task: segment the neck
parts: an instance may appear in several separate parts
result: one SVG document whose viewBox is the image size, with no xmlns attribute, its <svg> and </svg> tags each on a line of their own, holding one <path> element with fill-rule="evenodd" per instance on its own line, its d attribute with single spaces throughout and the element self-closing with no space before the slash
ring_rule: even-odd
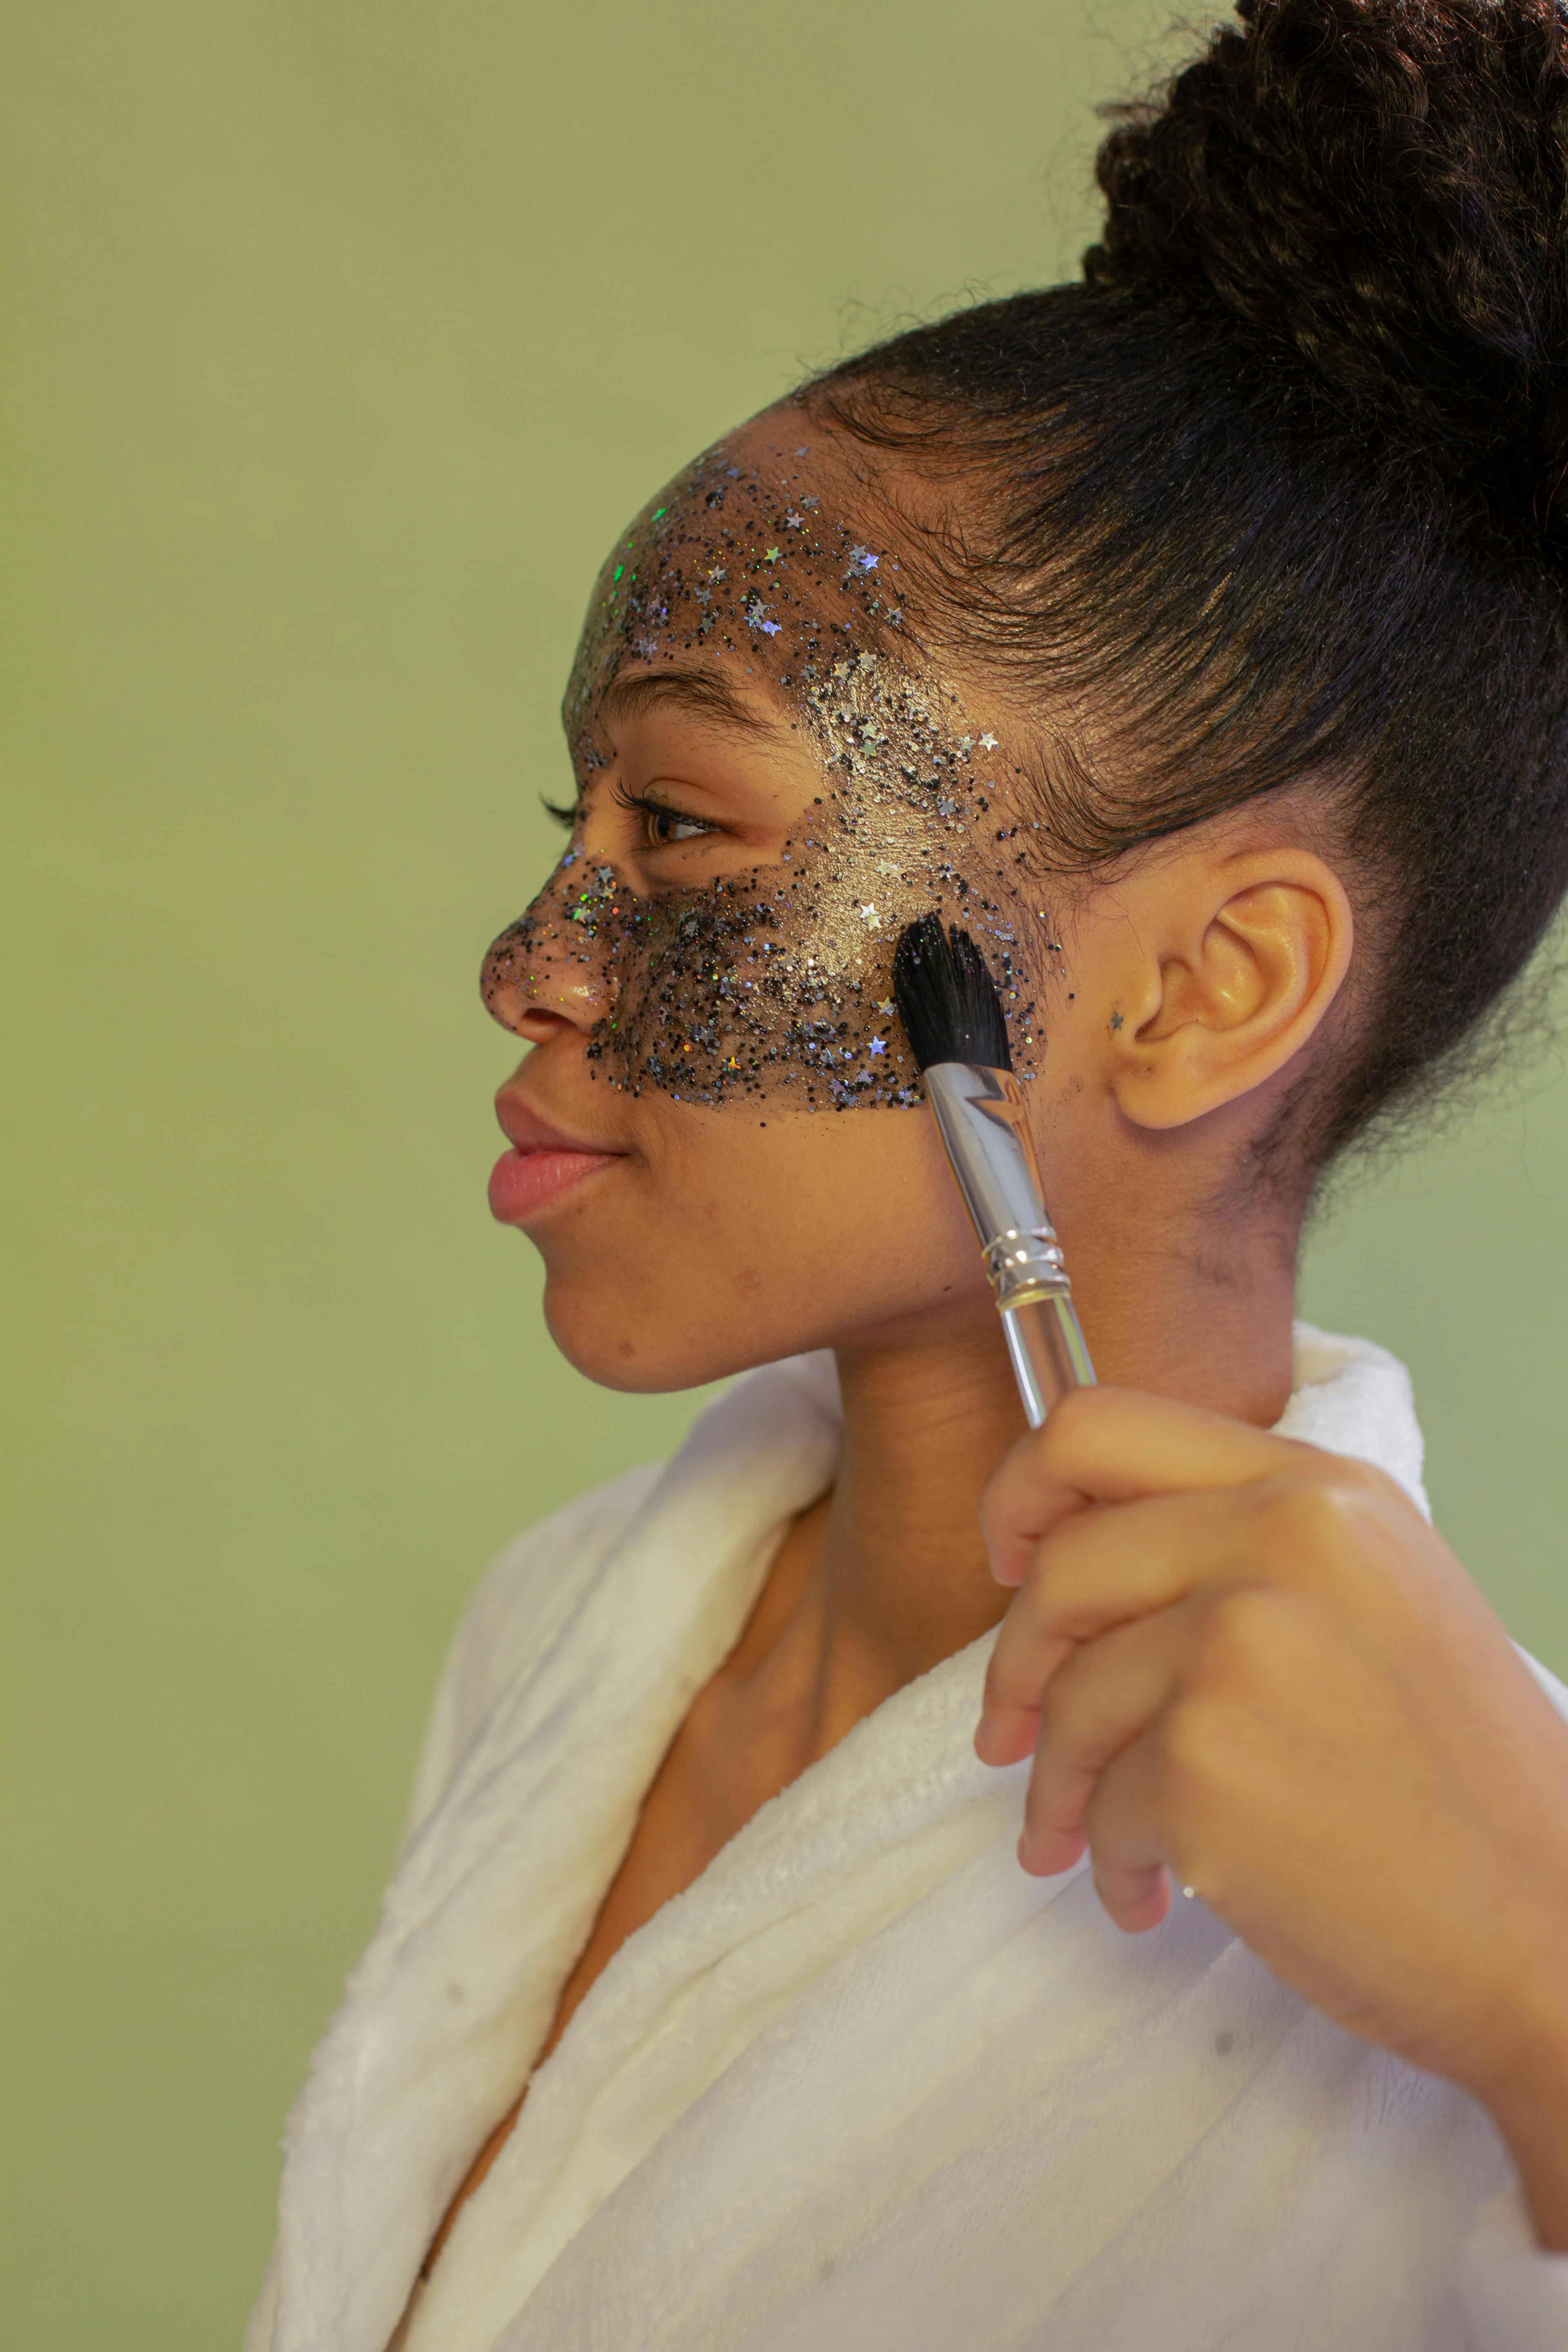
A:
<svg viewBox="0 0 1568 2352">
<path fill-rule="evenodd" d="M 837 1355 L 845 1415 L 844 1444 L 826 1519 L 818 1564 L 831 1635 L 891 1689 L 971 1642 L 1000 1618 L 1007 1597 L 991 1580 L 977 1520 L 981 1494 L 993 1468 L 1026 1427 L 994 1312 L 983 1307 L 979 1328 L 900 1349 L 841 1349 Z"/>
<path fill-rule="evenodd" d="M 978 1503 L 991 1472 L 1025 1427 L 994 1310 L 984 1299 L 958 1329 L 910 1347 L 839 1350 L 846 1430 L 839 1472 L 824 1526 L 820 1568 L 830 1595 L 829 1622 L 880 1664 L 893 1688 L 971 1641 L 1001 1618 L 1007 1597 L 991 1581 L 977 1527 Z M 1289 1396 L 1294 1255 L 1276 1234 L 1259 1234 L 1255 1247 L 1206 1256 L 1189 1238 L 1184 1255 L 1108 1228 L 1102 1215 L 1079 1252 L 1068 1246 L 1079 1313 L 1100 1381 L 1178 1397 L 1267 1427 L 1278 1420 Z"/>
<path fill-rule="evenodd" d="M 979 1500 L 991 1472 L 1026 1427 L 994 1308 L 984 1293 L 930 1329 L 893 1344 L 842 1347 L 837 1351 L 846 1422 L 835 1487 L 796 1523 L 727 1673 L 787 1721 L 797 1770 L 895 1691 L 986 1633 L 1005 1614 L 1008 1595 L 992 1580 L 978 1526 Z M 1277 1420 L 1289 1396 L 1294 1265 L 1274 1235 L 1243 1256 L 1232 1246 L 1223 1265 L 1110 1233 L 1099 1219 L 1078 1253 L 1066 1236 L 1081 1319 L 1100 1379 L 1194 1401 L 1266 1427 Z"/>
<path fill-rule="evenodd" d="M 1170 1219 L 1163 1231 L 1144 1215 L 1108 1213 L 1104 1206 L 1079 1222 L 1066 1203 L 1058 1223 L 1080 1316 L 1099 1380 L 1191 1402 L 1262 1427 L 1273 1426 L 1290 1394 L 1298 1225 L 1291 1220 L 1258 1221 L 1250 1232 L 1238 1235 L 1232 1221 L 1194 1213 Z M 1121 1197 L 1147 1200 L 1150 1189 L 1142 1187 Z"/>
</svg>

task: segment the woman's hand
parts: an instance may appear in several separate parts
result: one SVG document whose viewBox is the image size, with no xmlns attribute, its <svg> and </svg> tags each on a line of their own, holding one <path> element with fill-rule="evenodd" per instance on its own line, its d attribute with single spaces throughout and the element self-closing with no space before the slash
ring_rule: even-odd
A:
<svg viewBox="0 0 1568 2352">
<path fill-rule="evenodd" d="M 1007 1456 L 989 1486 L 981 1516 L 995 1577 L 1018 1589 L 996 1643 L 975 1748 L 986 1762 L 1007 1764 L 1036 1751 L 1019 1858 L 1034 1873 L 1059 1873 L 1089 1848 L 1100 1899 L 1124 1929 L 1152 1928 L 1170 1908 L 1169 1871 L 1223 1916 L 1279 1977 L 1342 2026 L 1465 2086 L 1489 2106 L 1514 2149 L 1544 2243 L 1568 2246 L 1568 1730 L 1454 1556 L 1390 1478 L 1367 1466 L 1171 1400 L 1107 1388 L 1072 1393 Z"/>
</svg>

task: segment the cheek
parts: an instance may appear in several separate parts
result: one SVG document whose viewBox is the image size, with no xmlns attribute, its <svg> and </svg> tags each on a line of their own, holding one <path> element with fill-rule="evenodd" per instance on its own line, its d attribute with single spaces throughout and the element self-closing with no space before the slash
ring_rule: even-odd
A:
<svg viewBox="0 0 1568 2352">
<path fill-rule="evenodd" d="M 918 1074 L 898 1024 L 890 992 L 891 937 L 884 939 L 875 906 L 865 918 L 853 911 L 824 866 L 798 876 L 775 868 L 657 901 L 644 901 L 603 934 L 604 970 L 614 1008 L 589 1041 L 588 1058 L 610 1081 L 637 1094 L 647 1087 L 686 1102 L 837 1109 L 854 1107 L 913 1108 L 921 1104 Z"/>
<path fill-rule="evenodd" d="M 797 1352 L 888 1339 L 910 1316 L 955 1315 L 966 1324 L 995 1318 L 980 1256 L 929 1121 L 893 1117 L 826 1120 L 798 1112 L 772 1113 L 766 1125 L 660 1101 L 640 1114 L 641 1150 L 623 1177 L 583 1195 L 575 1213 L 557 1217 L 536 1235 L 547 1264 L 546 1312 L 553 1338 L 578 1369 L 608 1386 L 650 1390 L 692 1385 Z"/>
</svg>

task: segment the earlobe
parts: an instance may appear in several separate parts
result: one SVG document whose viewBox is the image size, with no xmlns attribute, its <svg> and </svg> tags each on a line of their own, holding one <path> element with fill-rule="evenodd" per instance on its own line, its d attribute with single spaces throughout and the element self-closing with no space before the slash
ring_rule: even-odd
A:
<svg viewBox="0 0 1568 2352">
<path fill-rule="evenodd" d="M 1113 1015 L 1110 1045 L 1111 1090 L 1121 1110 L 1140 1126 L 1173 1129 L 1243 1097 L 1273 1078 L 1313 1037 L 1338 995 L 1349 967 L 1354 926 L 1348 897 L 1333 870 L 1309 851 L 1275 851 L 1205 866 L 1179 877 L 1166 869 L 1160 893 L 1160 922 L 1135 926 L 1146 942 L 1140 988 L 1129 992 L 1144 1015 L 1137 1024 Z"/>
</svg>

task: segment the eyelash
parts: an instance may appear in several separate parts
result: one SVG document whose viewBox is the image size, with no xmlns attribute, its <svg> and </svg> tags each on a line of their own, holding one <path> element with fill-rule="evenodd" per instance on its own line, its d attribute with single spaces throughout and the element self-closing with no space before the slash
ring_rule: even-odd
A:
<svg viewBox="0 0 1568 2352">
<path fill-rule="evenodd" d="M 650 837 L 646 845 L 654 848 L 679 845 L 681 842 L 711 834 L 720 828 L 656 800 L 649 793 L 631 792 L 618 780 L 612 794 L 618 805 L 643 817 L 647 824 Z M 652 835 L 652 820 L 658 818 L 691 828 L 689 832 L 670 840 L 661 840 Z"/>
<path fill-rule="evenodd" d="M 692 828 L 684 839 L 699 838 L 721 829 L 667 805 L 645 793 L 633 793 L 618 781 L 614 789 L 614 797 L 619 805 L 647 819 L 664 818 Z M 584 810 L 581 799 L 572 803 L 558 803 L 542 796 L 542 804 L 546 814 L 564 829 L 572 832 L 581 823 Z M 648 841 L 649 848 L 680 845 L 679 842 Z"/>
</svg>

